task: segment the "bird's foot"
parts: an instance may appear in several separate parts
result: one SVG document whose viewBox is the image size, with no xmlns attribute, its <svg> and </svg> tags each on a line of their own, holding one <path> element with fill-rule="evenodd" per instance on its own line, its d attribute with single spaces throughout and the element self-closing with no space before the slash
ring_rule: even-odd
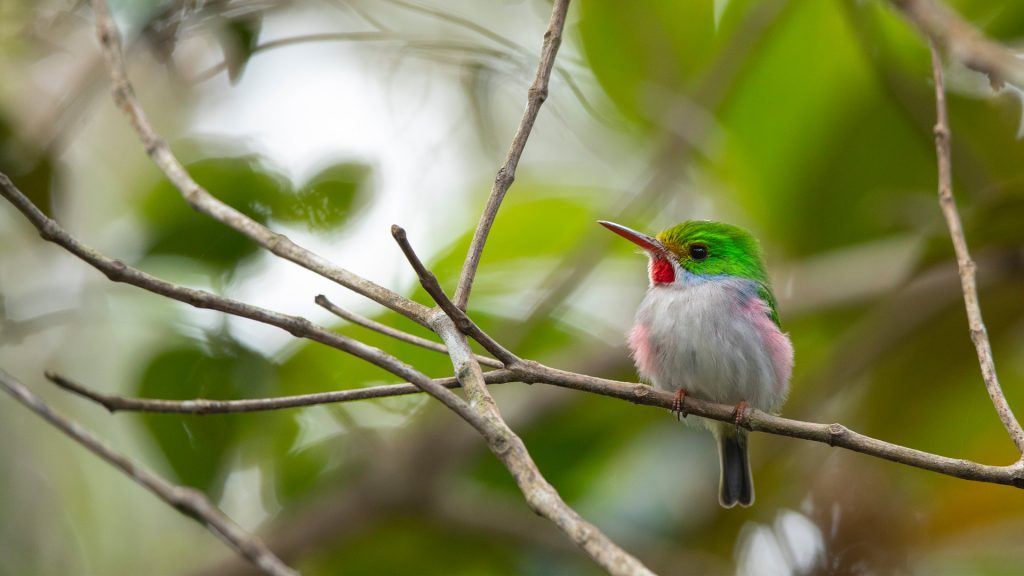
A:
<svg viewBox="0 0 1024 576">
<path fill-rule="evenodd" d="M 685 418 L 687 415 L 684 404 L 685 398 L 687 394 L 685 389 L 681 388 L 676 391 L 671 407 L 672 412 L 676 414 L 677 420 L 681 418 Z"/>
<path fill-rule="evenodd" d="M 735 405 L 733 414 L 734 422 L 737 427 L 740 427 L 743 420 L 745 416 L 745 412 L 749 409 L 749 405 L 746 400 L 742 400 Z"/>
</svg>

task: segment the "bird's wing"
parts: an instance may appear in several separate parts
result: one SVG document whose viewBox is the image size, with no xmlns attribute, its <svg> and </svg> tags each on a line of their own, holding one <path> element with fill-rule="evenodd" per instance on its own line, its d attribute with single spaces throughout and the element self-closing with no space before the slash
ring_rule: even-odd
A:
<svg viewBox="0 0 1024 576">
<path fill-rule="evenodd" d="M 777 304 L 774 296 L 769 286 L 764 283 L 758 283 L 758 296 L 767 304 L 767 312 L 770 319 L 781 329 L 781 324 L 777 312 Z"/>
</svg>

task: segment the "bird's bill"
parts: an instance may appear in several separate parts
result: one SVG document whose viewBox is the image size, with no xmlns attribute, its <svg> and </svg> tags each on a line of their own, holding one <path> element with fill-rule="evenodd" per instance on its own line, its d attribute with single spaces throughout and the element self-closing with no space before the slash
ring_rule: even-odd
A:
<svg viewBox="0 0 1024 576">
<path fill-rule="evenodd" d="M 669 255 L 669 250 L 660 242 L 655 238 L 615 223 L 607 221 L 599 220 L 598 223 L 618 235 L 632 242 L 647 251 L 665 255 Z"/>
</svg>

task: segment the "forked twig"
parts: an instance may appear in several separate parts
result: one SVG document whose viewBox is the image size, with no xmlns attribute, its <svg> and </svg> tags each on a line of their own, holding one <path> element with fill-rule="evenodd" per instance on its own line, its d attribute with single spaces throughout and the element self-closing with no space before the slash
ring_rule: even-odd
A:
<svg viewBox="0 0 1024 576">
<path fill-rule="evenodd" d="M 473 425 L 479 426 L 478 417 L 458 396 L 407 364 L 379 349 L 320 327 L 303 317 L 287 315 L 200 290 L 180 286 L 161 279 L 106 256 L 81 243 L 61 227 L 58 223 L 41 212 L 4 174 L 0 173 L 0 194 L 9 200 L 39 231 L 42 238 L 61 246 L 115 282 L 123 282 L 166 297 L 200 308 L 215 310 L 277 327 L 297 337 L 306 338 L 346 352 L 373 364 L 419 387 L 439 400 Z"/>
<path fill-rule="evenodd" d="M 938 193 L 939 201 L 954 247 L 971 337 L 975 347 L 986 389 L 1000 419 L 1019 452 L 1024 458 L 1024 432 L 1006 400 L 997 377 L 991 346 L 983 320 L 977 293 L 975 264 L 970 255 L 952 189 L 951 147 L 950 142 L 951 136 L 946 105 L 942 66 L 935 42 L 929 41 L 935 87 L 937 122 L 934 129 L 938 168 Z"/>
<path fill-rule="evenodd" d="M 353 312 L 344 309 L 331 302 L 325 295 L 316 295 L 315 303 L 339 317 L 350 322 L 410 344 L 448 355 L 448 350 L 445 345 L 396 329 Z M 495 359 L 477 355 L 477 361 L 486 366 L 496 368 L 502 368 L 503 364 Z"/>
<path fill-rule="evenodd" d="M 466 313 L 448 298 L 434 274 L 428 270 L 416 254 L 409 243 L 405 229 L 393 224 L 391 231 L 393 236 L 420 279 L 421 285 L 462 332 L 475 340 L 492 354 L 506 366 L 511 366 L 521 361 L 518 357 L 484 332 L 468 317 Z"/>
<path fill-rule="evenodd" d="M 484 336 L 460 309 L 447 298 L 433 274 L 426 269 L 409 243 L 404 230 L 397 226 L 392 226 L 393 235 L 419 277 L 421 285 L 433 296 L 444 312 L 431 317 L 431 326 L 447 345 L 455 372 L 471 403 L 487 424 L 487 430 L 483 435 L 489 448 L 510 472 L 531 509 L 552 522 L 599 565 L 611 574 L 625 576 L 652 576 L 652 572 L 638 560 L 605 535 L 600 529 L 583 518 L 563 500 L 555 488 L 545 479 L 522 441 L 502 418 L 496 404 L 487 389 L 484 375 L 469 346 L 466 331 L 456 324 L 459 320 Z M 523 365 L 523 361 L 513 355 L 507 366 L 514 372 Z M 498 357 L 509 353 L 488 337 L 492 345 L 500 347 L 499 351 L 488 349 Z"/>
<path fill-rule="evenodd" d="M 969 68 L 987 75 L 993 87 L 998 89 L 1006 81 L 1024 90 L 1024 60 L 1002 45 L 989 39 L 940 0 L 890 0 L 931 42 L 940 46 L 954 59 L 959 61 Z"/>
</svg>

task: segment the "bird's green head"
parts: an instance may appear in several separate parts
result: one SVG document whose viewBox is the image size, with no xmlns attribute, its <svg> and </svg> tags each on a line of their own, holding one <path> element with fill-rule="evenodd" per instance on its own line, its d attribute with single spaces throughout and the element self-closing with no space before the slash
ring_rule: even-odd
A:
<svg viewBox="0 0 1024 576">
<path fill-rule="evenodd" d="M 761 250 L 758 242 L 749 232 L 737 226 L 713 221 L 691 220 L 668 228 L 652 237 L 611 222 L 599 221 L 603 226 L 643 248 L 651 259 L 649 270 L 652 284 L 668 284 L 676 282 L 679 273 L 692 275 L 700 279 L 727 276 L 753 280 L 767 288 L 768 280 Z"/>
</svg>

